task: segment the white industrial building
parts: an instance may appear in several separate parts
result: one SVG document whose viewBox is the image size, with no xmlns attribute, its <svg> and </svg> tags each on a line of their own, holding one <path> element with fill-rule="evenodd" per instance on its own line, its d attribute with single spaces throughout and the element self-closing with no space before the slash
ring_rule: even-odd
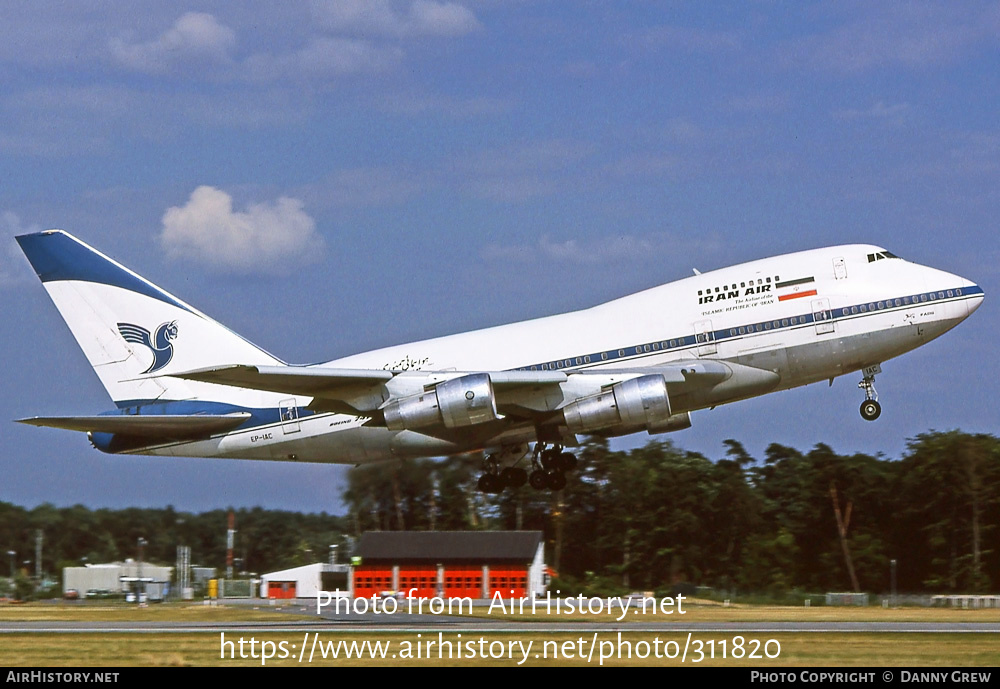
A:
<svg viewBox="0 0 1000 689">
<path fill-rule="evenodd" d="M 133 581 L 140 579 L 145 583 L 155 585 L 146 587 L 159 589 L 170 584 L 173 568 L 128 560 L 124 562 L 101 564 L 88 564 L 82 567 L 68 567 L 63 569 L 63 595 L 69 590 L 76 590 L 82 599 L 88 592 L 99 591 L 122 595 L 128 587 L 122 579 Z"/>
<path fill-rule="evenodd" d="M 349 587 L 348 566 L 323 563 L 316 563 L 262 575 L 260 593 L 261 598 L 283 599 L 302 598 L 314 598 L 319 591 L 327 591 L 332 592 L 340 589 L 346 597 Z"/>
</svg>

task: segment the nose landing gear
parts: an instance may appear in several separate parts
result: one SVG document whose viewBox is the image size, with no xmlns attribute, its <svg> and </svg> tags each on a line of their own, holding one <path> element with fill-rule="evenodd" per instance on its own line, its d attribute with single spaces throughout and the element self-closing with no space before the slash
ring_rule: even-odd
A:
<svg viewBox="0 0 1000 689">
<path fill-rule="evenodd" d="M 878 395 L 874 386 L 875 375 L 882 372 L 879 364 L 865 368 L 862 372 L 864 376 L 862 380 L 858 385 L 865 393 L 866 398 L 860 407 L 860 413 L 863 419 L 867 421 L 874 421 L 881 415 L 881 406 L 878 401 Z"/>
</svg>

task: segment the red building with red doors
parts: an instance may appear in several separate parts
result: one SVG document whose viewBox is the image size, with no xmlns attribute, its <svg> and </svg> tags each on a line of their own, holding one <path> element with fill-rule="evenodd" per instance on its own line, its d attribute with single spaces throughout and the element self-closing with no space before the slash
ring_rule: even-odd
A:
<svg viewBox="0 0 1000 689">
<path fill-rule="evenodd" d="M 537 531 L 505 531 L 501 532 L 367 532 L 362 535 L 356 551 L 355 564 L 352 568 L 352 589 L 354 597 L 369 597 L 400 593 L 404 596 L 427 597 L 468 597 L 474 599 L 490 599 L 498 590 L 503 598 L 534 597 L 544 595 L 546 583 L 542 533 Z"/>
</svg>

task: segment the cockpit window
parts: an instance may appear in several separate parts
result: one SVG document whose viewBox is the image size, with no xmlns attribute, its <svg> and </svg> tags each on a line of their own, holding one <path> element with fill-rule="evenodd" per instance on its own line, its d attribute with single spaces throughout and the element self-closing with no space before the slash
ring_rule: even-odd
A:
<svg viewBox="0 0 1000 689">
<path fill-rule="evenodd" d="M 886 259 L 898 259 L 899 257 L 892 253 L 887 251 L 883 251 L 875 253 L 869 253 L 867 256 L 869 263 L 879 260 Z"/>
</svg>

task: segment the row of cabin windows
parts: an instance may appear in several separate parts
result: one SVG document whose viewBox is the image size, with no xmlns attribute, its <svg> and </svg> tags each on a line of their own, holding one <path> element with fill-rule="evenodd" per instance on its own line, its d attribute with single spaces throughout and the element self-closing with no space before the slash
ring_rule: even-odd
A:
<svg viewBox="0 0 1000 689">
<path fill-rule="evenodd" d="M 846 307 L 842 309 L 842 314 L 846 316 L 889 308 L 923 303 L 940 299 L 951 298 L 955 296 L 962 296 L 962 289 L 957 289 L 923 294 L 904 297 L 886 301 L 880 301 L 876 303 L 863 304 L 859 306 Z"/>
<path fill-rule="evenodd" d="M 958 289 L 905 297 L 887 301 L 874 302 L 851 307 L 845 307 L 842 311 L 843 315 L 849 315 L 936 300 L 962 295 L 962 290 Z M 749 325 L 744 327 L 730 329 L 730 336 L 740 335 L 808 323 L 806 316 L 801 316 Z M 617 350 L 618 357 L 634 354 L 648 353 L 676 347 L 678 343 L 683 346 L 685 342 L 683 338 L 664 341 Z M 583 357 L 570 358 L 530 367 L 530 370 L 556 370 L 577 365 L 590 364 L 593 358 L 588 355 Z M 815 316 L 815 320 L 824 320 L 828 317 L 826 312 L 818 312 Z M 609 356 L 606 351 L 600 354 L 601 361 L 607 361 Z M 696 342 L 705 342 L 705 337 L 696 338 Z"/>
<path fill-rule="evenodd" d="M 623 357 L 629 355 L 647 353 L 673 348 L 679 344 L 684 345 L 684 338 L 641 345 L 617 350 L 617 357 Z M 527 370 L 556 370 L 577 365 L 591 364 L 593 358 L 590 354 L 586 356 L 566 359 L 529 367 Z M 603 352 L 599 355 L 601 361 L 607 361 L 609 357 L 609 352 Z"/>
<path fill-rule="evenodd" d="M 736 282 L 731 285 L 725 285 L 721 287 L 716 287 L 703 290 L 698 290 L 698 296 L 722 292 L 737 289 Z M 756 285 L 770 284 L 772 280 L 771 276 L 766 278 L 760 278 L 756 279 Z M 739 282 L 739 288 L 745 288 L 748 286 L 754 286 L 755 284 L 754 280 Z M 780 278 L 779 276 L 774 276 L 773 280 L 775 283 L 779 282 Z"/>
<path fill-rule="evenodd" d="M 794 326 L 800 324 L 804 324 L 808 321 L 805 316 L 795 317 L 749 325 L 744 327 L 732 328 L 728 331 L 731 336 L 739 335 L 743 335 L 748 333 L 761 332 L 774 328 Z"/>
</svg>

